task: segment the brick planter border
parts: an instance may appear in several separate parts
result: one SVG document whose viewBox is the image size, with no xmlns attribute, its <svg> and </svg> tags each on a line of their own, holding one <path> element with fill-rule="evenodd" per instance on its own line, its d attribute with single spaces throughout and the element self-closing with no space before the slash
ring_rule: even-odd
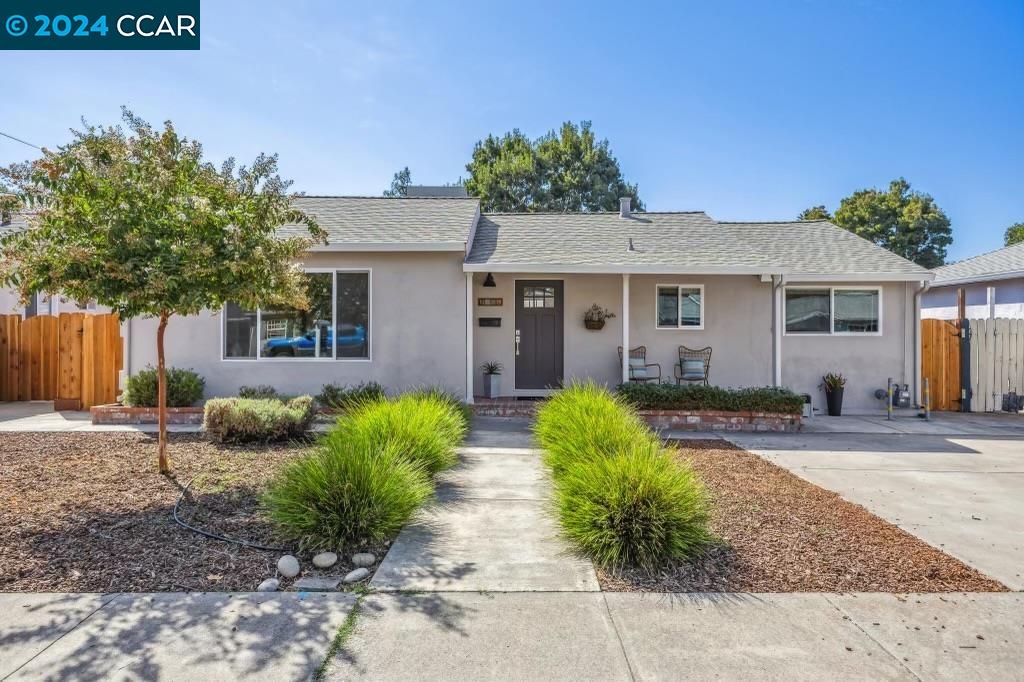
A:
<svg viewBox="0 0 1024 682">
<path fill-rule="evenodd" d="M 639 413 L 652 428 L 664 430 L 697 431 L 786 432 L 800 431 L 802 415 L 745 411 L 731 412 L 726 411 L 656 410 L 639 410 Z"/>
<path fill-rule="evenodd" d="M 158 408 L 136 407 L 130 407 L 118 404 L 97 405 L 90 409 L 93 424 L 158 424 Z M 203 421 L 204 407 L 168 407 L 167 412 L 167 423 L 178 425 L 201 425 Z"/>
</svg>

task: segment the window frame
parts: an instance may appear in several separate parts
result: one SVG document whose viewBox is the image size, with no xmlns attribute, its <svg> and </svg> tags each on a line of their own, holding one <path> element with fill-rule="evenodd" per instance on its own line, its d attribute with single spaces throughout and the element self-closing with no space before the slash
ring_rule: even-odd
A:
<svg viewBox="0 0 1024 682">
<path fill-rule="evenodd" d="M 220 358 L 222 362 L 263 363 L 317 363 L 346 362 L 367 363 L 372 362 L 374 337 L 372 326 L 373 320 L 372 267 L 357 268 L 303 267 L 302 272 L 307 274 L 328 273 L 332 275 L 331 301 L 331 321 L 334 337 L 330 356 L 314 357 L 262 357 L 262 344 L 257 337 L 256 357 L 226 357 L 226 302 L 222 307 L 220 313 Z M 365 273 L 367 277 L 367 332 L 370 337 L 367 347 L 367 357 L 337 357 L 337 273 Z M 262 309 L 256 308 L 256 329 L 259 336 L 262 326 Z"/>
<path fill-rule="evenodd" d="M 655 285 L 654 316 L 655 330 L 678 331 L 703 331 L 705 327 L 705 316 L 706 300 L 704 284 L 689 284 L 661 283 Z M 677 295 L 677 322 L 675 326 L 659 325 L 659 310 L 658 301 L 661 288 L 675 288 Z M 698 289 L 700 294 L 700 320 L 699 325 L 683 325 L 681 289 Z"/>
<path fill-rule="evenodd" d="M 825 285 L 798 284 L 784 286 L 782 313 L 783 335 L 797 337 L 879 337 L 883 335 L 883 311 L 884 287 L 867 285 L 862 286 L 852 285 L 831 286 Z M 873 332 L 835 331 L 835 291 L 875 291 L 878 296 L 878 330 Z M 789 332 L 787 323 L 788 311 L 788 300 L 786 293 L 790 291 L 829 290 L 829 332 Z"/>
</svg>

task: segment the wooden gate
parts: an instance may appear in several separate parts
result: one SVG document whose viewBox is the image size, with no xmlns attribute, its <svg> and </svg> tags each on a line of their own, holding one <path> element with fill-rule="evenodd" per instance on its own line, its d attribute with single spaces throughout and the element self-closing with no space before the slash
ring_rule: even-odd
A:
<svg viewBox="0 0 1024 682">
<path fill-rule="evenodd" d="M 936 319 L 922 319 L 921 324 L 922 364 L 922 378 L 927 378 L 929 382 L 931 409 L 950 411 L 961 410 L 961 371 L 960 330 L 954 322 Z"/>
<path fill-rule="evenodd" d="M 0 315 L 0 400 L 8 401 L 27 400 L 54 400 L 56 409 L 88 409 L 94 405 L 115 402 L 118 391 L 118 378 L 123 362 L 123 348 L 118 317 L 112 314 L 63 313 L 58 316 L 42 315 L 23 320 L 20 315 Z"/>
<path fill-rule="evenodd" d="M 991 412 L 1003 410 L 1003 395 L 1013 392 L 1024 396 L 1024 320 L 1018 319 L 997 318 L 993 319 L 969 319 L 970 338 L 969 355 L 969 371 L 971 400 L 969 409 L 973 412 Z"/>
</svg>

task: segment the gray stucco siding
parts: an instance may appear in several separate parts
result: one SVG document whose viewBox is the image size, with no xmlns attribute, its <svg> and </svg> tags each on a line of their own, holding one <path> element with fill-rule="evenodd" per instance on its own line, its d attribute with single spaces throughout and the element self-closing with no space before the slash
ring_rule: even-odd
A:
<svg viewBox="0 0 1024 682">
<path fill-rule="evenodd" d="M 196 316 L 171 318 L 166 334 L 167 365 L 194 369 L 206 379 L 206 397 L 235 395 L 242 385 L 270 384 L 287 393 L 318 393 L 324 383 L 351 384 L 376 380 L 390 392 L 426 385 L 442 386 L 462 396 L 465 392 L 466 359 L 465 312 L 465 282 L 461 253 L 310 253 L 303 261 L 304 267 L 370 270 L 370 360 L 293 359 L 223 360 L 222 311 L 209 311 Z M 156 319 L 131 320 L 131 372 L 156 364 Z"/>
<path fill-rule="evenodd" d="M 922 295 L 922 318 L 957 319 L 957 289 L 963 287 L 965 294 L 965 312 L 968 318 L 975 319 L 991 317 L 988 302 L 988 287 L 994 287 L 995 316 L 1006 318 L 1024 318 L 1024 278 L 1011 278 L 957 285 L 933 287 Z"/>
</svg>

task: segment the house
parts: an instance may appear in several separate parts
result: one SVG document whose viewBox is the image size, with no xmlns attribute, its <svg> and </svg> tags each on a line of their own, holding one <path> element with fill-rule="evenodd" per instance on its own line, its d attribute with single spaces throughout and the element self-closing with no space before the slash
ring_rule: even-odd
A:
<svg viewBox="0 0 1024 682">
<path fill-rule="evenodd" d="M 932 273 L 826 221 L 741 223 L 716 221 L 703 212 L 632 212 L 627 198 L 618 212 L 575 214 L 488 214 L 471 198 L 298 197 L 298 207 L 315 216 L 328 235 L 328 244 L 312 248 L 302 262 L 309 276 L 310 310 L 246 310 L 236 305 L 192 317 L 171 319 L 165 340 L 169 365 L 196 369 L 207 381 L 207 396 L 235 394 L 241 385 L 270 384 L 287 393 L 318 392 L 322 384 L 377 381 L 390 390 L 440 384 L 471 401 L 482 392 L 481 362 L 494 361 L 504 364 L 503 395 L 514 397 L 543 396 L 564 381 L 589 378 L 613 386 L 629 376 L 628 356 L 621 361 L 617 349 L 647 346 L 647 362 L 660 364 L 664 380 L 672 382 L 679 346 L 713 348 L 709 383 L 731 387 L 777 385 L 811 395 L 816 406 L 824 406 L 821 375 L 836 370 L 848 377 L 845 406 L 850 411 L 878 410 L 883 406 L 873 393 L 891 380 L 914 387 L 918 380 L 917 314 L 920 294 Z M 133 319 L 123 323 L 128 373 L 156 363 L 156 319 Z M 616 313 L 600 331 L 584 327 L 583 314 L 594 303 Z M 282 234 L 300 234 L 303 226 L 282 226 Z"/>
<path fill-rule="evenodd" d="M 922 296 L 922 317 L 938 319 L 980 319 L 1011 318 L 1024 319 L 1024 243 L 1020 243 L 937 268 L 930 289 Z"/>
</svg>

